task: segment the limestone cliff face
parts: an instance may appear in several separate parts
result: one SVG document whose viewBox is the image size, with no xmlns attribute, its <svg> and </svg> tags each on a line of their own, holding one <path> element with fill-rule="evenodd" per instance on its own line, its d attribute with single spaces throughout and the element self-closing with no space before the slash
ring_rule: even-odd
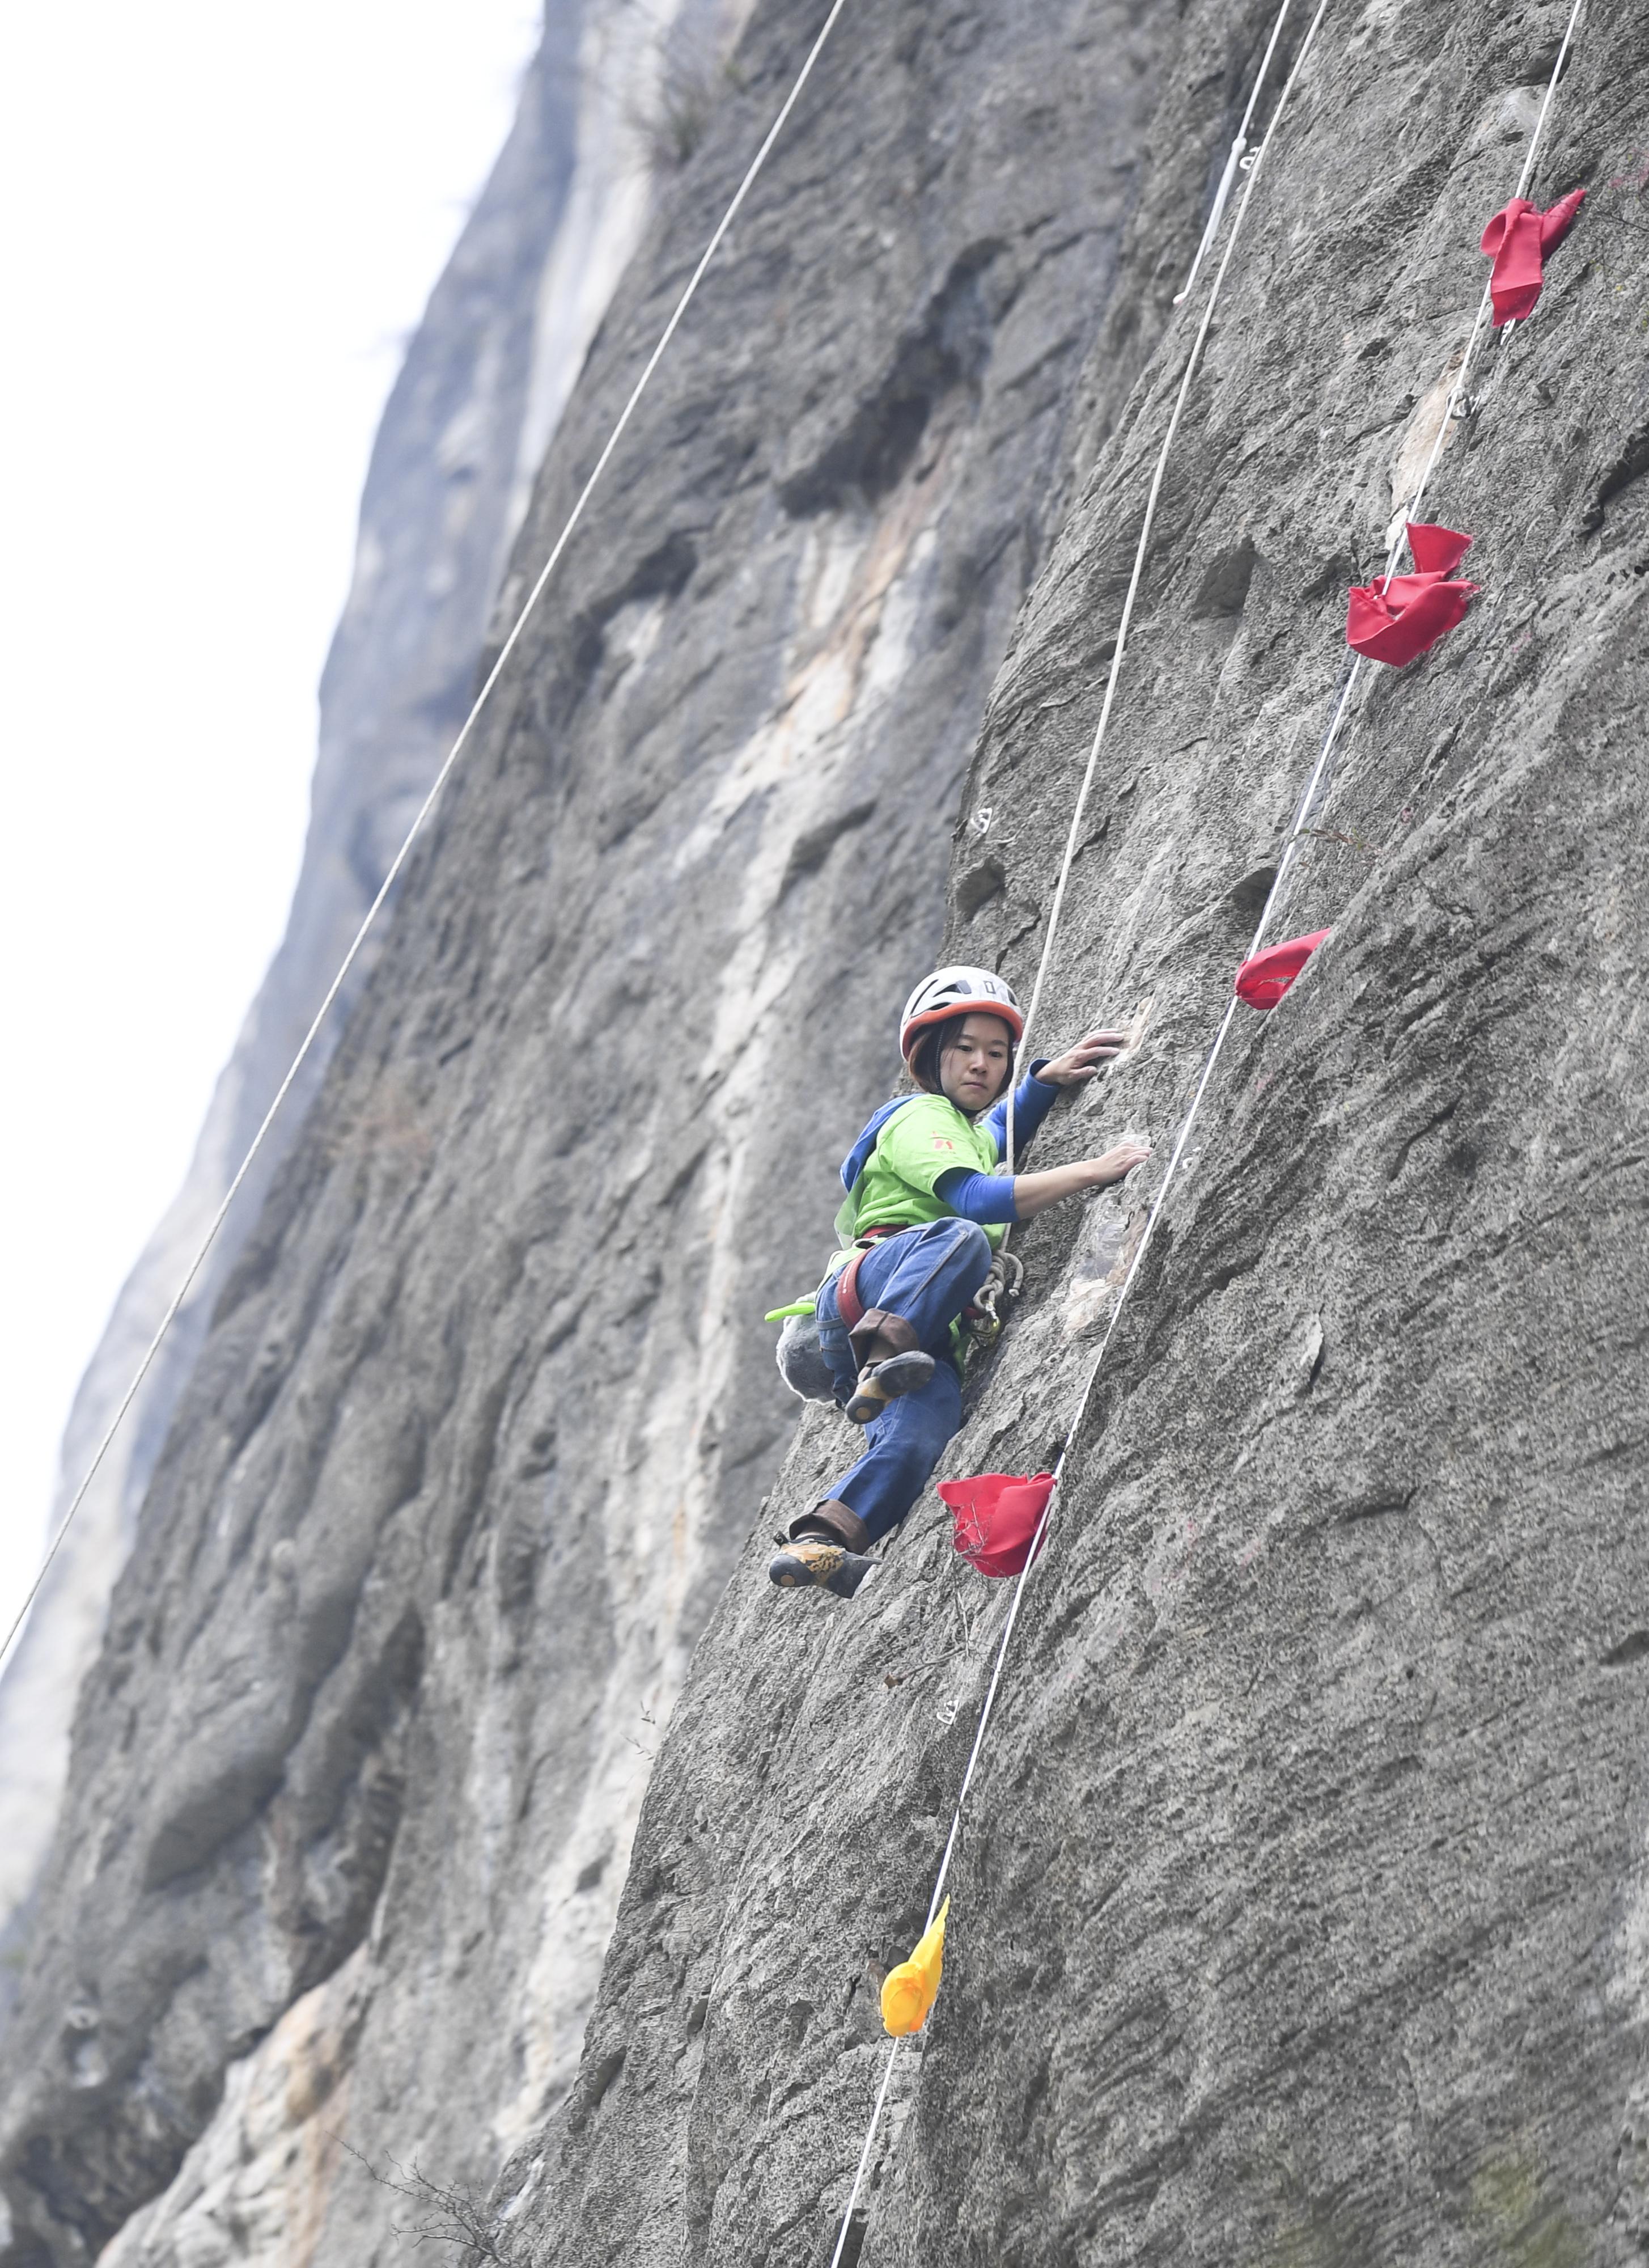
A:
<svg viewBox="0 0 1649 2268">
<path fill-rule="evenodd" d="M 943 1469 L 1035 1469 L 1081 1418 L 1056 1525 L 1027 1602 L 959 1850 L 943 1992 L 925 2037 L 903 2058 L 849 2261 L 871 2264 L 1631 2262 L 1649 2244 L 1645 1440 L 1645 699 L 1649 696 L 1645 40 L 1629 15 L 1593 10 L 1557 104 L 1535 193 L 1593 188 L 1533 323 L 1488 356 L 1427 497 L 1431 515 L 1474 534 L 1472 615 L 1427 660 L 1366 682 L 1281 932 L 1334 932 L 1282 1009 L 1240 1024 L 1094 1395 L 1082 1393 L 1139 1199 L 1047 1215 L 1024 1238 L 1027 1295 Z M 1044 1162 L 1145 1131 L 1164 1152 L 1216 1025 L 1340 676 L 1345 586 L 1380 563 L 1388 522 L 1429 444 L 1483 282 L 1477 233 L 1510 193 L 1567 9 L 1348 4 L 1333 7 L 1257 200 L 1177 456 L 1053 974 L 1049 1031 L 1151 1006 L 1143 1048 L 1044 1137 Z M 505 2186 L 518 2255 L 542 2268 L 828 2262 L 885 2057 L 876 1986 L 919 1932 L 1006 1602 L 958 1562 L 930 1498 L 852 1608 L 768 1594 L 761 1523 L 700 1647 L 652 1782 L 576 2088 Z M 1218 4 L 1182 11 L 1116 295 L 1156 348 L 1020 620 L 961 805 L 948 945 L 1027 976 L 1191 313 L 1161 327 L 1161 185 L 1218 138 L 1204 70 L 1239 14 Z M 846 1427 L 825 1414 L 806 1421 L 772 1508 L 788 1513 L 842 1468 Z"/>
<path fill-rule="evenodd" d="M 838 1152 L 896 1066 L 888 1007 L 939 942 L 947 843 L 992 678 L 1068 496 L 1200 225 L 1199 194 L 1253 42 L 1248 18 L 1211 31 L 1188 175 L 1154 189 L 1165 275 L 1131 310 L 1113 291 L 1166 38 L 1155 11 L 1071 0 L 1049 8 L 867 8 L 832 48 L 645 406 L 419 858 L 325 1082 L 230 1269 L 178 1402 L 76 1721 L 73 1766 L 0 2081 L 7 2264 L 386 2260 L 399 2208 L 329 2137 L 481 2191 L 569 2093 L 648 1774 L 680 1683 L 793 1430 L 761 1310 L 817 1279 Z M 507 619 L 818 26 L 813 4 L 762 0 L 705 103 L 703 139 L 668 181 L 556 430 L 504 587 Z"/>
<path fill-rule="evenodd" d="M 364 2268 L 418 2211 L 374 2184 L 342 2144 L 455 2183 L 497 2219 L 493 2257 L 537 2268 L 812 2268 L 828 2260 L 885 2053 L 876 1991 L 921 1922 L 1005 1604 L 956 1559 L 929 1497 L 850 1607 L 766 1585 L 768 1535 L 851 1454 L 847 1429 L 812 1410 L 793 1430 L 759 1312 L 817 1273 L 833 1167 L 893 1068 L 892 1004 L 940 943 L 1024 981 L 1039 947 L 1145 491 L 1195 310 L 1170 307 L 1272 13 L 1270 0 L 887 6 L 850 12 L 434 831 L 301 1138 L 220 1295 L 81 1702 L 67 1800 L 0 2094 L 0 2165 L 11 2221 L 6 2268 Z M 1598 2263 L 1625 2268 L 1649 2243 L 1642 1317 L 1649 1100 L 1640 1046 L 1649 405 L 1648 55 L 1634 19 L 1596 8 L 1584 22 L 1534 188 L 1594 192 L 1534 321 L 1485 357 L 1427 508 L 1474 535 L 1483 595 L 1427 659 L 1363 686 L 1285 931 L 1333 926 L 1273 1017 L 1246 1020 L 1218 1074 L 1097 1390 L 1085 1394 L 1140 1195 L 1069 1207 L 1022 1236 L 1027 1293 L 945 1469 L 1034 1470 L 1079 1420 L 1056 1525 L 1025 1605 L 953 1875 L 946 1983 L 928 2031 L 904 2060 L 848 2258 L 855 2264 Z M 1046 1029 L 1138 1017 L 1143 1041 L 1088 1097 L 1051 1121 L 1041 1157 L 1081 1155 L 1130 1130 L 1161 1169 L 1340 680 L 1344 587 L 1379 564 L 1394 507 L 1429 446 L 1483 284 L 1476 239 L 1512 187 L 1568 9 L 1334 0 L 1257 195 L 1165 494 L 1091 822 L 1064 918 Z M 661 202 L 602 329 L 539 480 L 506 588 L 519 589 L 790 77 L 820 13 L 761 0 L 691 162 Z"/>
<path fill-rule="evenodd" d="M 311 830 L 287 931 L 220 1081 L 186 1183 L 127 1283 L 78 1392 L 63 1444 L 61 1518 L 469 703 L 490 607 L 531 480 L 600 316 L 645 222 L 651 182 L 637 125 L 655 106 L 661 50 L 680 18 L 699 41 L 717 36 L 711 11 L 618 0 L 552 0 L 511 136 L 431 303 L 385 413 L 366 482 L 354 582 L 324 674 Z M 107 1602 L 178 1399 L 196 1360 L 214 1302 L 360 989 L 352 982 L 78 1515 L 0 1689 L 0 2013 L 3 2017 L 63 1787 L 75 1694 L 100 1640 Z"/>
</svg>

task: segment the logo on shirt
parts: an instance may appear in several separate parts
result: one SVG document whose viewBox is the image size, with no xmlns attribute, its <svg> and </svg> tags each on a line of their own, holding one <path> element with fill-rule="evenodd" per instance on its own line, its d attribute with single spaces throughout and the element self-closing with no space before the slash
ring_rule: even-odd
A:
<svg viewBox="0 0 1649 2268">
<path fill-rule="evenodd" d="M 932 1145 L 936 1150 L 954 1152 L 956 1146 L 955 1141 L 948 1138 L 935 1136 L 932 1139 Z"/>
</svg>

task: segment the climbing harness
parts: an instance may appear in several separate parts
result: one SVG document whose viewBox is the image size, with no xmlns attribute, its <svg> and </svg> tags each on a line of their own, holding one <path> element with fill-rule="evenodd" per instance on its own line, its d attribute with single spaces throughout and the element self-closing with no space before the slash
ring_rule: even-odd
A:
<svg viewBox="0 0 1649 2268">
<path fill-rule="evenodd" d="M 858 1291 L 858 1276 L 862 1263 L 875 1243 L 902 1233 L 902 1224 L 887 1224 L 866 1228 L 856 1241 L 852 1256 L 835 1278 L 836 1304 L 841 1322 L 850 1336 L 858 1330 L 867 1312 Z"/>
<path fill-rule="evenodd" d="M 283 1106 L 411 852 L 475 729 L 637 409 L 713 261 L 799 100 L 847 1 L 834 1 L 776 118 L 753 158 L 634 386 L 438 771 L 409 826 L 128 1387 L 85 1473 L 0 1648 L 3 1667 L 65 1537 Z"/>
<path fill-rule="evenodd" d="M 1090 1404 L 1111 1341 L 1145 1258 L 1242 997 L 1234 986 L 1204 1061 L 1162 1180 L 1150 1206 L 1052 1474 L 1035 1477 L 1047 1484 L 1046 1498 L 1014 1587 L 936 1878 L 928 1915 L 930 1927 L 948 1899 L 945 1890 L 968 1793 L 979 1762 L 1029 1572 L 1044 1541 L 1058 1484 Z M 1365 661 L 1358 654 L 1338 688 L 1328 727 L 1301 797 L 1244 965 L 1251 969 L 1263 954 L 1267 931 L 1283 899 L 1298 849 L 1314 810 Z M 869 2167 L 894 2070 L 907 2035 L 893 2037 L 831 2259 L 831 2268 L 839 2268 Z M 1461 366 L 1446 405 L 1444 416 L 1405 518 L 1412 525 L 1464 390 L 1491 298 L 1486 285 Z M 1047 966 L 1051 938 L 1076 844 L 1081 805 L 1091 781 L 1124 642 L 1119 634 L 1106 703 L 1084 778 L 1026 1025 L 1028 1036 Z M 1586 0 L 1574 1 L 1528 148 L 1516 194 L 1520 198 L 1528 185 L 1550 110 Z M 1284 89 L 1258 158 L 1263 158 L 1329 2 L 1322 0 Z M 1150 522 L 1166 460 L 1166 447 L 1153 479 L 1146 525 L 1124 608 L 1124 628 L 1138 585 Z M 1217 295 L 1248 201 L 1245 193 L 1211 299 Z M 1406 527 L 1392 543 L 1385 572 L 1388 585 L 1408 532 Z M 1273 950 L 1314 949 L 1327 932 Z M 1188 390 L 1182 382 L 1175 419 Z M 1207 333 L 1206 310 L 1197 344 Z"/>
<path fill-rule="evenodd" d="M 961 1322 L 971 1340 L 983 1350 L 994 1346 L 1005 1325 L 1006 1318 L 999 1312 L 1002 1300 L 1013 1301 L 1020 1296 L 1024 1278 L 1024 1262 L 1005 1248 L 994 1252 L 987 1278 L 961 1314 Z"/>
</svg>

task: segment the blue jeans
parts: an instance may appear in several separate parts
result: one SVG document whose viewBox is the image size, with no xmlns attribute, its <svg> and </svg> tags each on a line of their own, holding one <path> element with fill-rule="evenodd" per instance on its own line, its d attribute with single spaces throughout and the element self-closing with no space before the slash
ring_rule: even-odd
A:
<svg viewBox="0 0 1649 2268">
<path fill-rule="evenodd" d="M 990 1265 L 991 1249 L 981 1227 L 957 1218 L 901 1231 L 873 1244 L 859 1265 L 856 1288 L 864 1308 L 880 1307 L 910 1322 L 924 1350 L 936 1357 L 935 1373 L 924 1387 L 888 1403 L 884 1412 L 865 1429 L 866 1452 L 830 1492 L 863 1519 L 873 1542 L 889 1532 L 917 1500 L 961 1416 L 961 1386 L 948 1329 L 983 1285 Z M 857 1380 L 856 1359 L 836 1303 L 835 1276 L 821 1288 L 816 1310 L 821 1345 L 834 1374 L 838 1403 L 846 1404 Z"/>
</svg>

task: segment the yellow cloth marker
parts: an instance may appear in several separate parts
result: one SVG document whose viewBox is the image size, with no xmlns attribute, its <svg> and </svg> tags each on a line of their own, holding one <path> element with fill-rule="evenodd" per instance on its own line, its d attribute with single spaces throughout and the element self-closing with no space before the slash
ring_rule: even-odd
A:
<svg viewBox="0 0 1649 2268">
<path fill-rule="evenodd" d="M 912 2035 L 922 2028 L 934 2004 L 940 1983 L 946 1923 L 950 1901 L 947 1894 L 936 1918 L 919 1940 L 909 1958 L 888 1972 L 881 1991 L 881 2009 L 885 2029 L 891 2036 Z"/>
</svg>

